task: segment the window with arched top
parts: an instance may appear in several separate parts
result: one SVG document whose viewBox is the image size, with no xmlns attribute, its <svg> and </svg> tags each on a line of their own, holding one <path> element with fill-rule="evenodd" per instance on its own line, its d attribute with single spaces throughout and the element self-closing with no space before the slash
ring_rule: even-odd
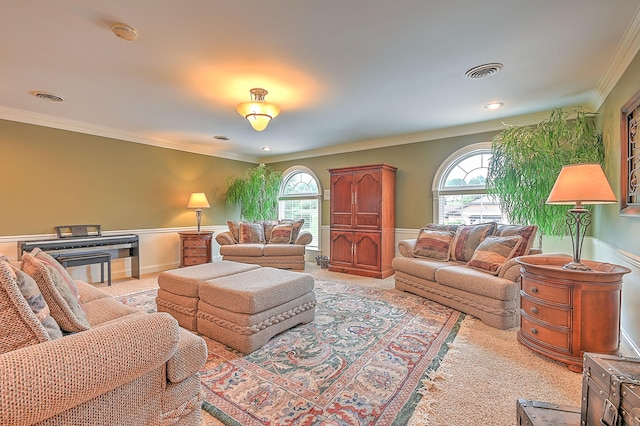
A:
<svg viewBox="0 0 640 426">
<path fill-rule="evenodd" d="M 319 180 L 311 170 L 305 167 L 299 166 L 295 166 L 286 170 L 283 174 L 283 179 L 279 196 L 278 211 L 278 215 L 279 219 L 304 219 L 304 224 L 302 229 L 311 233 L 313 237 L 312 242 L 306 248 L 313 250 L 319 250 L 321 199 L 321 190 Z"/>
<path fill-rule="evenodd" d="M 434 222 L 445 224 L 474 224 L 494 221 L 508 223 L 501 210 L 499 201 L 487 193 L 486 186 L 486 179 L 490 160 L 492 155 L 491 148 L 491 143 L 478 143 L 466 147 L 455 152 L 445 160 L 436 173 L 432 186 L 434 210 L 433 214 Z"/>
</svg>

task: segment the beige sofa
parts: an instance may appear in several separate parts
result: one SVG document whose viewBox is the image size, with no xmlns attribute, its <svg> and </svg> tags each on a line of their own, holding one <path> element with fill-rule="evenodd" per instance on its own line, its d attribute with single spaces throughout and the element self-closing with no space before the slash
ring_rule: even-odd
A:
<svg viewBox="0 0 640 426">
<path fill-rule="evenodd" d="M 401 241 L 398 246 L 400 255 L 393 259 L 392 265 L 395 270 L 395 288 L 413 293 L 468 314 L 478 318 L 488 325 L 500 329 L 508 329 L 518 325 L 520 265 L 514 260 L 517 256 L 540 252 L 531 248 L 537 227 L 504 225 L 491 222 L 472 226 L 428 225 L 421 230 L 417 238 Z"/>
<path fill-rule="evenodd" d="M 286 220 L 272 221 L 241 222 L 227 221 L 229 231 L 223 232 L 216 235 L 216 240 L 220 246 L 220 253 L 225 260 L 283 269 L 288 269 L 301 271 L 305 269 L 305 248 L 312 240 L 312 235 L 306 231 L 300 231 L 305 220 Z"/>
<path fill-rule="evenodd" d="M 52 265 L 23 258 L 22 269 L 0 259 L 0 425 L 82 425 L 112 424 L 141 425 L 200 425 L 202 397 L 199 371 L 206 361 L 207 349 L 203 339 L 184 329 L 167 313 L 144 313 L 120 303 L 105 293 L 82 281 L 74 281 L 77 295 L 62 288 L 64 279 Z M 70 294 L 81 301 L 81 311 L 71 303 L 64 305 Z M 63 331 L 75 326 L 85 331 Z"/>
</svg>

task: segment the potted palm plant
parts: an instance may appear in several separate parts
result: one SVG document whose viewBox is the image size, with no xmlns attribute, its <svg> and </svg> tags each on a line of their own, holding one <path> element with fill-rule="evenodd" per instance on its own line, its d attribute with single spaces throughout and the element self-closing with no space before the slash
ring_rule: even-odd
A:
<svg viewBox="0 0 640 426">
<path fill-rule="evenodd" d="M 567 111 L 557 108 L 551 111 L 550 118 L 532 126 L 510 126 L 494 137 L 492 147 L 493 154 L 488 168 L 487 187 L 489 193 L 498 197 L 503 211 L 512 224 L 534 224 L 538 226 L 539 243 L 543 235 L 554 236 L 566 235 L 566 206 L 544 204 L 562 167 L 569 164 L 592 162 L 602 164 L 604 157 L 604 148 L 601 135 L 595 125 L 594 115 L 579 108 Z"/>
<path fill-rule="evenodd" d="M 227 205 L 240 205 L 241 215 L 243 219 L 252 221 L 257 220 L 268 220 L 277 218 L 278 208 L 278 197 L 282 177 L 282 173 L 269 167 L 264 164 L 261 164 L 255 167 L 247 169 L 242 176 L 230 176 L 227 180 L 227 194 L 226 199 Z"/>
</svg>

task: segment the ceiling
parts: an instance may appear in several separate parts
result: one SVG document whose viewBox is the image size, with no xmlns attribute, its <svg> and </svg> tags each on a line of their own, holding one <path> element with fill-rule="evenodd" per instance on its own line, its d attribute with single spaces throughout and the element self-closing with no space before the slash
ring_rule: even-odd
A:
<svg viewBox="0 0 640 426">
<path fill-rule="evenodd" d="M 0 18 L 0 118 L 234 159 L 267 162 L 412 142 L 498 129 L 506 124 L 523 124 L 545 116 L 552 107 L 582 105 L 597 109 L 640 47 L 640 3 L 636 0 L 539 0 L 535 1 L 491 0 L 476 2 L 464 0 L 274 0 L 261 2 L 242 0 L 137 1 L 125 0 L 3 0 Z M 236 104 L 250 100 L 249 90 L 255 86 L 269 90 L 265 100 L 280 105 L 281 113 L 260 133 L 235 111 Z M 503 63 L 502 71 L 486 79 L 469 79 L 464 75 L 469 68 L 488 63 Z M 112 23 L 125 23 L 137 29 L 136 41 L 124 41 L 111 32 Z M 63 97 L 65 102 L 51 102 L 31 95 L 32 91 L 46 91 Z M 487 110 L 483 106 L 493 100 L 505 103 L 500 110 Z M 216 140 L 214 136 L 225 136 L 230 140 Z"/>
</svg>

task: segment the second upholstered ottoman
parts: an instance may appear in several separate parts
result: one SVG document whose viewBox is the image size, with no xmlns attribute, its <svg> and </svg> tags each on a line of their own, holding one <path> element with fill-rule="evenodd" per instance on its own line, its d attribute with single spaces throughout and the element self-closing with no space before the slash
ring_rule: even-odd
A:
<svg viewBox="0 0 640 426">
<path fill-rule="evenodd" d="M 178 321 L 179 325 L 192 331 L 197 331 L 196 314 L 201 284 L 207 280 L 236 274 L 259 268 L 259 265 L 250 265 L 225 260 L 221 261 L 186 267 L 162 272 L 158 276 L 158 282 L 159 288 L 156 300 L 158 312 L 168 312 Z"/>
<path fill-rule="evenodd" d="M 197 314 L 197 331 L 202 334 L 244 353 L 250 353 L 267 343 L 273 336 L 297 325 L 312 322 L 315 316 L 314 278 L 309 274 L 276 269 L 268 266 L 208 280 L 200 284 Z"/>
</svg>

